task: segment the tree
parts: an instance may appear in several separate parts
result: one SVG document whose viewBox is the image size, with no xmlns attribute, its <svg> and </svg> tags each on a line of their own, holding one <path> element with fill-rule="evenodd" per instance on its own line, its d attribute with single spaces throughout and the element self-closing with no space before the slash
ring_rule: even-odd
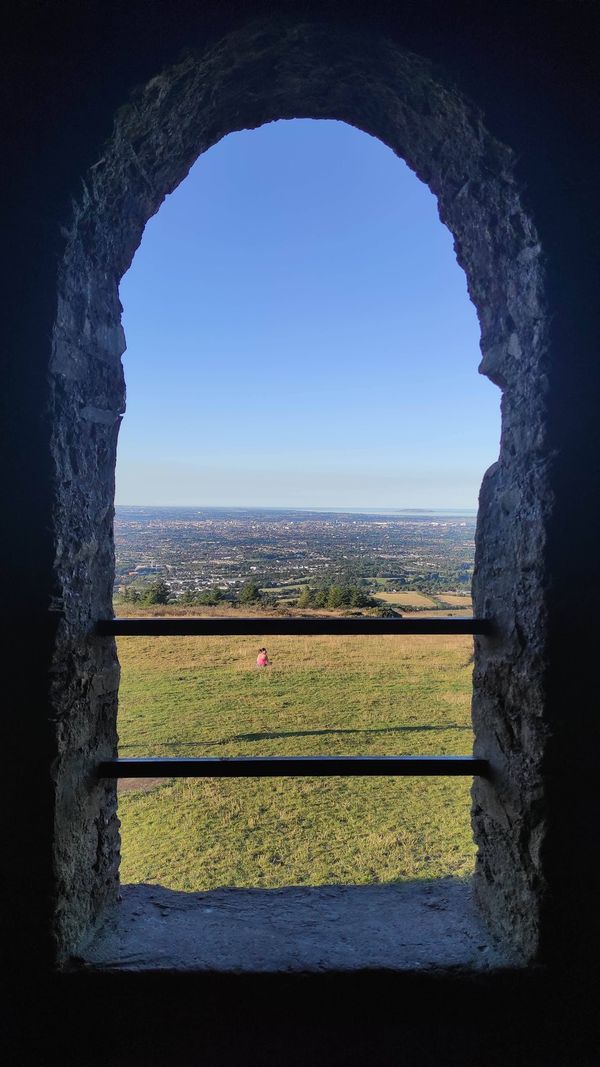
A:
<svg viewBox="0 0 600 1067">
<path fill-rule="evenodd" d="M 309 586 L 305 586 L 301 591 L 297 601 L 297 607 L 302 608 L 307 608 L 311 606 L 313 598 L 313 592 Z"/>
<path fill-rule="evenodd" d="M 260 589 L 257 582 L 253 580 L 250 580 L 244 584 L 240 592 L 239 599 L 241 603 L 250 603 L 258 601 L 261 599 Z"/>
<path fill-rule="evenodd" d="M 150 604 L 167 604 L 170 596 L 170 588 L 164 579 L 159 579 L 149 586 L 144 596 L 145 603 Z"/>
<path fill-rule="evenodd" d="M 327 609 L 334 610 L 337 608 L 342 606 L 344 602 L 344 591 L 341 586 L 336 585 L 332 585 L 329 590 L 327 598 Z"/>
<path fill-rule="evenodd" d="M 215 606 L 223 599 L 221 590 L 215 587 L 212 588 L 196 596 L 194 602 L 199 605 Z"/>
<path fill-rule="evenodd" d="M 354 586 L 349 589 L 349 602 L 351 607 L 356 608 L 364 607 L 370 605 L 371 599 L 366 592 L 358 587 Z"/>
</svg>

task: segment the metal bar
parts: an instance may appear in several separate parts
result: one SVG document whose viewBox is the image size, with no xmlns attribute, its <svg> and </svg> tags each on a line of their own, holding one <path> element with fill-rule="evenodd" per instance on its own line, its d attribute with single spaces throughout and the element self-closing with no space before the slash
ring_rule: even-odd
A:
<svg viewBox="0 0 600 1067">
<path fill-rule="evenodd" d="M 434 635 L 491 634 L 492 628 L 490 620 L 472 617 L 454 618 L 372 618 L 368 617 L 324 618 L 293 618 L 285 617 L 231 618 L 142 617 L 138 618 L 118 618 L 101 620 L 95 624 L 95 633 L 100 636 L 146 636 L 309 635 Z"/>
<path fill-rule="evenodd" d="M 471 756 L 302 756 L 298 757 L 165 758 L 161 757 L 137 758 L 120 758 L 104 761 L 98 766 L 98 777 L 105 778 L 179 777 L 203 778 L 280 777 L 320 776 L 324 777 L 341 776 L 369 777 L 376 776 L 489 776 L 489 765 L 487 760 Z"/>
</svg>

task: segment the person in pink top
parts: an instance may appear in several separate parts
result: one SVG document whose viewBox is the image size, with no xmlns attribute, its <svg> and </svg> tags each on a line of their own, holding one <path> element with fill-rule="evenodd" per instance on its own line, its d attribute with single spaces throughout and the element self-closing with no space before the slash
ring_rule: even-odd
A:
<svg viewBox="0 0 600 1067">
<path fill-rule="evenodd" d="M 259 650 L 256 662 L 258 667 L 265 667 L 271 664 L 268 657 L 266 648 L 263 647 Z"/>
</svg>

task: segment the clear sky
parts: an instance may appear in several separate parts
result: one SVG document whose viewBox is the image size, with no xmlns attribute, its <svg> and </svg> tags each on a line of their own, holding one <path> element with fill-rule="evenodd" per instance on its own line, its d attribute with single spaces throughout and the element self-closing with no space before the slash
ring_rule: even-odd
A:
<svg viewBox="0 0 600 1067">
<path fill-rule="evenodd" d="M 188 176 L 147 225 L 141 246 L 121 286 L 126 338 L 127 411 L 120 431 L 116 503 L 168 505 L 355 507 L 475 507 L 483 471 L 498 457 L 500 392 L 477 372 L 479 329 L 462 270 L 456 264 L 450 232 L 439 222 L 434 196 L 384 144 L 342 123 L 293 119 L 228 136 L 199 159 Z"/>
</svg>

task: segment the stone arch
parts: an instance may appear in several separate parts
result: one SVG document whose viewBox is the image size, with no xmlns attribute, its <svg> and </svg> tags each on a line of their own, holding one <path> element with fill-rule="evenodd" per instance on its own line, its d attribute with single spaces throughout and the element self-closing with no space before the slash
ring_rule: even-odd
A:
<svg viewBox="0 0 600 1067">
<path fill-rule="evenodd" d="M 95 781 L 94 765 L 115 754 L 118 668 L 113 640 L 92 636 L 94 622 L 112 613 L 114 474 L 118 428 L 126 397 L 120 357 L 125 349 L 117 287 L 139 244 L 147 220 L 185 176 L 197 157 L 226 134 L 283 118 L 329 118 L 344 121 L 383 141 L 425 181 L 437 198 L 441 220 L 451 229 L 481 326 L 482 370 L 503 389 L 501 452 L 482 486 L 476 552 L 475 611 L 495 619 L 495 637 L 477 640 L 473 706 L 477 753 L 492 761 L 493 779 L 473 786 L 473 825 L 479 852 L 475 882 L 477 897 L 494 934 L 522 960 L 539 959 L 542 942 L 544 807 L 541 764 L 545 737 L 543 660 L 546 636 L 543 555 L 550 497 L 550 461 L 545 453 L 547 324 L 542 252 L 517 179 L 513 152 L 486 129 L 482 114 L 440 70 L 381 36 L 319 23 L 256 21 L 202 49 L 189 49 L 179 62 L 139 88 L 116 116 L 113 133 L 87 174 L 65 227 L 67 249 L 59 268 L 57 313 L 53 336 L 51 428 L 54 467 L 55 591 L 62 613 L 54 651 L 56 936 L 59 957 L 70 953 L 118 891 L 118 839 L 115 783 Z"/>
</svg>

